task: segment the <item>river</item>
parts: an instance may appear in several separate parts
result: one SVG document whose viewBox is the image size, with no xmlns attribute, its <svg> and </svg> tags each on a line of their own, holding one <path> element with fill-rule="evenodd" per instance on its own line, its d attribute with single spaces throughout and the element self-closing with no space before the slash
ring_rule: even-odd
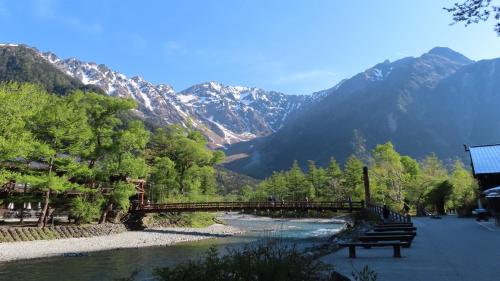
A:
<svg viewBox="0 0 500 281">
<path fill-rule="evenodd" d="M 154 268 L 168 266 L 198 256 L 214 245 L 222 251 L 228 247 L 238 247 L 246 243 L 250 243 L 267 238 L 278 238 L 295 243 L 302 247 L 321 242 L 340 230 L 343 225 L 341 221 L 333 219 L 275 219 L 246 215 L 230 214 L 223 217 L 227 224 L 243 229 L 245 233 L 237 236 L 177 244 L 173 246 L 115 250 L 90 253 L 88 256 L 78 257 L 56 257 L 8 262 L 0 265 L 0 280 L 33 281 L 57 281 L 70 280 L 74 281 L 111 280 L 127 277 L 135 272 L 137 280 L 146 280 L 151 278 L 151 274 Z"/>
</svg>

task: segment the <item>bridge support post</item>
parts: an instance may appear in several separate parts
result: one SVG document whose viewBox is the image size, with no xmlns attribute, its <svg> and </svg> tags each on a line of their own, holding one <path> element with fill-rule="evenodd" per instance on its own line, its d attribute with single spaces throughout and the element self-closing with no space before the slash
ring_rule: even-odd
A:
<svg viewBox="0 0 500 281">
<path fill-rule="evenodd" d="M 370 204 L 371 200 L 369 181 L 368 168 L 369 167 L 365 166 L 363 168 L 363 176 L 365 192 L 365 201 L 366 205 Z"/>
</svg>

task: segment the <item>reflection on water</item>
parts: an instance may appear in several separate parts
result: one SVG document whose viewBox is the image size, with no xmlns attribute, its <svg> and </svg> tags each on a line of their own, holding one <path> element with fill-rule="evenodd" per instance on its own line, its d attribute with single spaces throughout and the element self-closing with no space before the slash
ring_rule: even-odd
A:
<svg viewBox="0 0 500 281">
<path fill-rule="evenodd" d="M 154 268 L 170 265 L 198 256 L 207 250 L 210 246 L 215 245 L 222 251 L 228 246 L 237 247 L 245 243 L 250 243 L 266 237 L 278 237 L 292 241 L 302 246 L 309 245 L 330 236 L 342 227 L 341 222 L 336 220 L 286 219 L 274 219 L 244 215 L 233 215 L 224 216 L 227 223 L 248 231 L 242 235 L 231 237 L 179 244 L 166 247 L 155 247 L 136 249 L 125 249 L 91 253 L 87 256 L 79 257 L 57 257 L 11 262 L 0 265 L 0 280 L 38 281 L 47 280 L 53 281 L 72 280 L 76 281 L 99 280 L 111 280 L 129 276 L 136 271 L 139 280 L 148 280 Z"/>
</svg>

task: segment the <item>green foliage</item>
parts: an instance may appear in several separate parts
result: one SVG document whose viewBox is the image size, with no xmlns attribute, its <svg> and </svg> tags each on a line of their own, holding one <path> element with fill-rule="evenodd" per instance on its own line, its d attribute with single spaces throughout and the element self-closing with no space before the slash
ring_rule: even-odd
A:
<svg viewBox="0 0 500 281">
<path fill-rule="evenodd" d="M 130 202 L 129 198 L 136 193 L 135 185 L 130 183 L 132 179 L 150 179 L 151 192 L 147 195 L 158 198 L 158 202 L 193 200 L 203 201 L 216 198 L 217 187 L 214 165 L 223 160 L 223 153 L 209 150 L 206 146 L 206 140 L 200 132 L 174 126 L 158 130 L 150 141 L 150 132 L 146 130 L 142 121 L 131 117 L 130 112 L 136 105 L 133 100 L 111 97 L 95 93 L 85 93 L 77 91 L 60 96 L 49 94 L 40 87 L 27 84 L 8 83 L 0 85 L 0 97 L 2 101 L 0 125 L 0 185 L 12 181 L 28 184 L 34 201 L 45 201 L 39 225 L 43 225 L 44 218 L 50 205 L 70 204 L 74 215 L 84 222 L 95 220 L 97 212 L 102 212 L 100 221 L 104 222 L 108 212 L 114 209 L 128 210 Z M 70 190 L 78 191 L 82 195 L 71 201 L 61 195 Z M 29 163 L 36 163 L 37 168 L 33 169 Z"/>
<path fill-rule="evenodd" d="M 364 163 L 357 157 L 352 154 L 346 162 L 343 175 L 342 174 L 343 183 L 341 186 L 342 190 L 341 194 L 352 194 L 354 199 L 360 200 L 364 200 L 364 196 L 361 194 L 364 194 L 362 190 L 363 180 L 362 176 Z"/>
<path fill-rule="evenodd" d="M 223 153 L 219 151 L 212 151 L 206 148 L 207 142 L 204 136 L 198 131 L 187 130 L 179 126 L 169 126 L 171 127 L 158 129 L 153 135 L 149 146 L 151 155 L 170 160 L 176 164 L 170 168 L 175 169 L 175 173 L 169 173 L 169 180 L 175 179 L 179 189 L 179 194 L 194 193 L 212 194 L 216 191 L 215 184 L 215 172 L 212 166 L 223 160 Z M 170 183 L 170 188 L 174 185 Z"/>
<path fill-rule="evenodd" d="M 181 280 L 186 281 L 209 280 L 238 280 L 285 280 L 290 281 L 299 280 L 303 281 L 312 280 L 336 280 L 332 267 L 307 255 L 296 248 L 294 246 L 274 241 L 270 241 L 256 245 L 247 245 L 240 249 L 228 249 L 228 254 L 220 255 L 215 247 L 210 248 L 201 259 L 185 262 L 172 267 L 155 269 L 156 278 L 160 280 L 170 281 Z"/>
<path fill-rule="evenodd" d="M 121 182 L 114 183 L 112 186 L 112 190 L 109 201 L 114 204 L 116 205 L 123 210 L 128 210 L 129 206 L 130 206 L 130 202 L 129 198 L 135 194 L 136 194 L 135 185 L 133 184 L 128 183 L 120 181 Z"/>
<path fill-rule="evenodd" d="M 445 205 L 447 201 L 450 197 L 453 191 L 453 186 L 447 179 L 429 189 L 426 195 L 427 202 L 434 207 L 437 214 L 442 215 L 446 214 L 445 209 Z"/>
<path fill-rule="evenodd" d="M 470 172 L 464 168 L 463 162 L 457 160 L 454 165 L 450 178 L 450 183 L 452 184 L 453 188 L 448 204 L 447 204 L 449 208 L 458 209 L 464 209 L 471 208 L 471 206 L 475 205 L 475 200 L 478 196 L 479 192 L 477 183 Z"/>
<path fill-rule="evenodd" d="M 169 226 L 174 225 L 178 227 L 187 227 L 200 228 L 207 227 L 214 224 L 216 218 L 215 214 L 211 213 L 199 212 L 193 213 L 183 213 L 175 214 L 171 213 L 163 214 L 157 214 L 152 216 L 149 223 L 158 224 L 162 226 Z"/>
<path fill-rule="evenodd" d="M 470 171 L 466 170 L 460 161 L 456 162 L 450 174 L 441 161 L 435 154 L 428 155 L 421 163 L 408 156 L 401 156 L 390 142 L 376 146 L 371 152 L 369 170 L 371 198 L 376 203 L 389 205 L 393 209 L 404 212 L 419 208 L 427 208 L 444 212 L 444 208 L 463 210 L 469 213 L 478 195 L 477 184 Z M 348 199 L 357 200 L 364 200 L 363 168 L 364 164 L 357 156 L 351 155 L 346 162 L 343 171 L 333 158 L 325 168 L 315 166 L 313 161 L 308 161 L 308 172 L 304 173 L 296 161 L 289 171 L 276 172 L 260 183 L 253 193 L 250 189 L 241 190 L 240 197 L 252 200 L 266 200 L 270 196 L 280 199 L 291 200 L 303 200 L 306 195 L 311 199 L 319 201 L 339 201 Z M 444 191 L 448 192 L 446 188 L 449 188 L 449 194 L 441 195 Z M 443 181 L 447 181 L 448 185 L 443 185 Z"/>
<path fill-rule="evenodd" d="M 87 196 L 79 196 L 74 198 L 71 203 L 71 213 L 76 219 L 78 223 L 89 223 L 94 221 L 98 219 L 100 215 L 101 209 L 104 202 L 103 196 L 97 193 L 98 194 L 91 194 Z"/>
</svg>

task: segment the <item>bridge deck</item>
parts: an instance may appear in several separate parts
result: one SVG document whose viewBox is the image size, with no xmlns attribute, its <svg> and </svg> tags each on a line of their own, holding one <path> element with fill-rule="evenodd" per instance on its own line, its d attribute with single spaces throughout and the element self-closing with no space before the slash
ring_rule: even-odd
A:
<svg viewBox="0 0 500 281">
<path fill-rule="evenodd" d="M 153 204 L 136 205 L 132 207 L 131 211 L 138 213 L 180 212 L 216 211 L 229 211 L 252 210 L 317 210 L 346 211 L 350 212 L 360 210 L 364 208 L 364 202 L 351 202 L 347 201 L 341 202 L 311 202 L 299 201 L 277 202 L 266 201 L 264 202 L 208 202 L 186 203 Z"/>
</svg>

